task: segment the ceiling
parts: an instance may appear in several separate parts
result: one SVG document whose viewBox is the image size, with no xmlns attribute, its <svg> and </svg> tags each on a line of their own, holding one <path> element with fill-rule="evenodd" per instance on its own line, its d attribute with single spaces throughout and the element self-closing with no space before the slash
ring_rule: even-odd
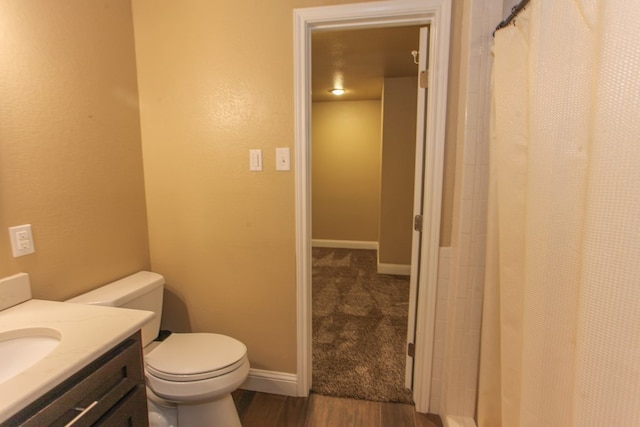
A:
<svg viewBox="0 0 640 427">
<path fill-rule="evenodd" d="M 419 26 L 414 26 L 335 31 L 320 31 L 312 33 L 312 98 L 313 102 L 324 101 L 381 99 L 383 81 L 384 77 L 404 77 L 417 75 L 417 65 L 414 64 L 411 52 L 419 49 Z M 338 97 L 328 92 L 333 88 L 341 81 L 346 94 Z"/>
</svg>

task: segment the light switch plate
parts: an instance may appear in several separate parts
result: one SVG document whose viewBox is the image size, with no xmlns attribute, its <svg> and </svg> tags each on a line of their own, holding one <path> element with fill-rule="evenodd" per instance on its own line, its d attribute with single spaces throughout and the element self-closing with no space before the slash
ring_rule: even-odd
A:
<svg viewBox="0 0 640 427">
<path fill-rule="evenodd" d="M 290 148 L 285 147 L 283 148 L 276 148 L 276 170 L 281 171 L 290 171 Z"/>
<path fill-rule="evenodd" d="M 13 256 L 18 257 L 30 254 L 35 252 L 35 249 L 32 232 L 30 223 L 24 225 L 9 227 L 9 231 Z"/>
<path fill-rule="evenodd" d="M 250 152 L 250 171 L 262 171 L 262 150 L 260 149 L 251 149 Z"/>
</svg>

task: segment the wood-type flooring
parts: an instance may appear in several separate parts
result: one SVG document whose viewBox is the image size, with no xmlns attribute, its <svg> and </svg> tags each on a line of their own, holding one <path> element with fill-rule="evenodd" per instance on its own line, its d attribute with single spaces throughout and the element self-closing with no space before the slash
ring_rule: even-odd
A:
<svg viewBox="0 0 640 427">
<path fill-rule="evenodd" d="M 443 427 L 438 416 L 416 413 L 413 405 L 398 403 L 387 403 L 332 397 L 312 393 L 308 398 L 293 397 L 249 391 L 239 389 L 234 392 L 233 396 L 243 427 L 402 427 Z"/>
</svg>

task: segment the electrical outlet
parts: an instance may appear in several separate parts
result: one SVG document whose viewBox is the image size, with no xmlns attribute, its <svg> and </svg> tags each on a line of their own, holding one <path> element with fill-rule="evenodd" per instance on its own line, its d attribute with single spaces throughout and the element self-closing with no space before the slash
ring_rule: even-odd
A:
<svg viewBox="0 0 640 427">
<path fill-rule="evenodd" d="M 13 256 L 18 257 L 30 254 L 35 252 L 35 249 L 32 232 L 30 223 L 18 226 L 9 227 L 9 231 Z"/>
</svg>

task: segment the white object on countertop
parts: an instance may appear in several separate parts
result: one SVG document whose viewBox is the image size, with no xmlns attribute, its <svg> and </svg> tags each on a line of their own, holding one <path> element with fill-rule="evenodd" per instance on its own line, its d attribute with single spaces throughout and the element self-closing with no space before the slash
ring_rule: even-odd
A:
<svg viewBox="0 0 640 427">
<path fill-rule="evenodd" d="M 0 279 L 0 311 L 10 307 L 31 299 L 31 290 L 29 277 L 27 273 L 19 273 L 8 277 Z"/>
</svg>

